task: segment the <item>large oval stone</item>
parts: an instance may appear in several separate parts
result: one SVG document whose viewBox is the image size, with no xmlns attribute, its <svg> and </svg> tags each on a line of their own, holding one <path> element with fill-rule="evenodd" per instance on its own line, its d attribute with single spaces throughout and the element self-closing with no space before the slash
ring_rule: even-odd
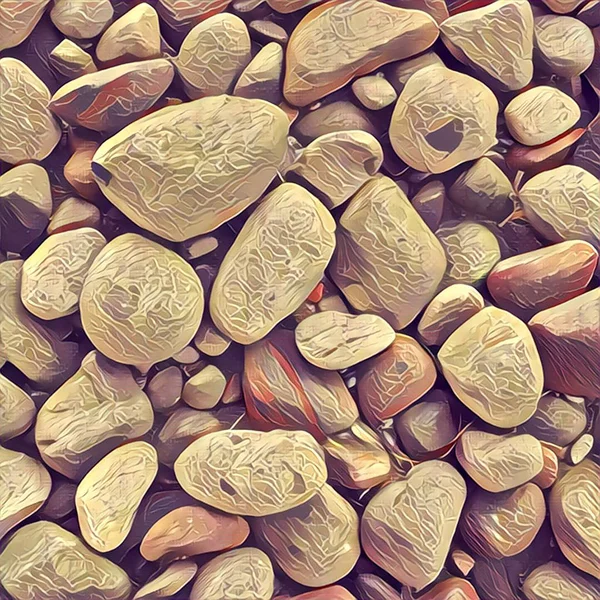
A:
<svg viewBox="0 0 600 600">
<path fill-rule="evenodd" d="M 25 2 L 21 1 L 3 2 L 0 6 L 0 51 L 19 45 L 27 38 L 41 18 L 50 0 L 29 0 Z"/>
<path fill-rule="evenodd" d="M 393 7 L 374 0 L 357 0 L 348 3 L 334 0 L 312 10 L 296 27 L 289 41 L 286 58 L 286 78 L 284 84 L 284 95 L 289 103 L 299 106 L 305 106 L 342 87 L 352 78 L 372 71 L 384 64 L 420 53 L 433 44 L 438 36 L 438 28 L 434 20 L 424 12 Z"/>
<path fill-rule="evenodd" d="M 92 170 L 101 190 L 115 206 L 138 225 L 170 241 L 182 241 L 213 230 L 238 214 L 260 197 L 276 174 L 287 153 L 288 118 L 280 108 L 261 100 L 218 95 L 162 109 L 133 123 L 102 144 L 94 156 Z"/>
<path fill-rule="evenodd" d="M 222 262 L 212 288 L 210 310 L 214 324 L 224 333 L 238 343 L 250 344 L 263 338 L 279 322 L 296 310 L 320 281 L 335 247 L 335 221 L 327 209 L 310 193 L 296 184 L 284 183 L 267 196 L 248 219 Z"/>
<path fill-rule="evenodd" d="M 509 428 L 523 423 L 534 414 L 544 385 L 542 364 L 532 336 L 526 325 L 516 317 L 496 307 L 489 307 L 483 309 L 460 326 L 446 341 L 439 351 L 438 356 L 444 375 L 458 398 L 471 410 L 488 423 L 498 427 Z"/>
<path fill-rule="evenodd" d="M 439 242 L 410 203 L 403 191 L 390 179 L 382 175 L 378 175 L 366 183 L 352 198 L 340 219 L 337 237 L 337 246 L 330 268 L 331 276 L 351 304 L 360 312 L 369 312 L 385 318 L 395 330 L 403 329 L 413 320 L 434 295 L 446 268 L 445 254 Z"/>
<path fill-rule="evenodd" d="M 595 600 L 600 597 L 600 584 L 590 578 L 584 576 L 578 571 L 562 563 L 551 561 L 538 567 L 531 572 L 523 582 L 523 591 L 527 600 L 562 600 L 566 598 L 571 598 L 579 600 Z"/>
<path fill-rule="evenodd" d="M 325 482 L 327 475 L 323 452 L 312 436 L 305 432 L 276 430 L 267 433 L 250 430 L 231 430 L 212 433 L 197 440 L 184 450 L 175 463 L 174 468 L 177 479 L 184 490 L 198 500 L 228 513 L 252 516 L 265 516 L 292 509 L 313 497 Z"/>
<path fill-rule="evenodd" d="M 435 580 L 441 571 L 450 547 L 467 494 L 465 481 L 456 469 L 449 464 L 439 461 L 428 461 L 413 468 L 404 480 L 395 482 L 383 488 L 368 504 L 363 515 L 361 525 L 361 536 L 363 548 L 370 559 L 402 583 L 420 590 Z"/>
</svg>

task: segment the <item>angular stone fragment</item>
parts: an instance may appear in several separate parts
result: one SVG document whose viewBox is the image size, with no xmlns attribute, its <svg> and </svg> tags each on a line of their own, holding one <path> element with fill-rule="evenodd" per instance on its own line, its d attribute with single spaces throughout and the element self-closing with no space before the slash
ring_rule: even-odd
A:
<svg viewBox="0 0 600 600">
<path fill-rule="evenodd" d="M 600 181 L 593 175 L 580 167 L 571 165 L 564 165 L 555 169 L 538 174 L 526 182 L 520 190 L 519 194 L 526 217 L 539 233 L 552 242 L 577 239 L 589 241 L 596 249 L 600 249 L 600 220 L 598 216 L 600 209 Z"/>
<path fill-rule="evenodd" d="M 587 70 L 593 62 L 595 53 L 595 45 L 593 33 L 586 25 L 579 20 L 572 17 L 549 15 L 545 15 L 535 18 L 535 56 L 548 72 L 552 73 L 559 77 L 572 78 L 579 76 Z"/>
<path fill-rule="evenodd" d="M 361 525 L 361 538 L 364 550 L 370 559 L 402 583 L 420 590 L 435 580 L 442 568 L 449 550 L 466 496 L 466 485 L 462 477 L 454 467 L 441 461 L 428 461 L 413 468 L 405 479 L 390 484 L 382 489 L 368 504 L 363 515 Z"/>
<path fill-rule="evenodd" d="M 480 158 L 496 143 L 496 120 L 498 112 L 498 102 L 492 92 L 481 82 L 467 75 L 442 67 L 433 65 L 419 70 L 411 77 L 402 91 L 393 113 L 389 131 L 390 140 L 396 154 L 407 164 L 417 170 L 434 173 L 443 173 L 464 162 Z"/>
<path fill-rule="evenodd" d="M 139 117 L 156 102 L 169 86 L 174 76 L 174 69 L 171 63 L 165 59 L 135 62 L 109 68 L 77 78 L 61 87 L 53 96 L 49 108 L 62 119 L 74 126 L 80 126 L 102 132 L 119 130 Z"/>
<path fill-rule="evenodd" d="M 243 600 L 269 600 L 273 597 L 274 585 L 274 575 L 272 565 L 267 555 L 257 548 L 248 547 L 234 550 L 222 554 L 213 559 L 200 568 L 189 597 L 192 600 L 202 600 L 215 598 Z"/>
<path fill-rule="evenodd" d="M 102 191 L 116 207 L 137 224 L 171 241 L 182 241 L 215 229 L 241 212 L 261 196 L 276 174 L 286 154 L 289 123 L 283 111 L 267 102 L 234 97 L 220 96 L 165 108 L 130 125 L 105 142 L 96 153 L 92 167 Z M 170 142 L 164 145 L 167 132 Z"/>
<path fill-rule="evenodd" d="M 133 60 L 145 60 L 159 57 L 161 53 L 161 42 L 158 13 L 149 3 L 144 2 L 134 7 L 111 25 L 103 34 L 96 47 L 96 55 L 99 61 L 105 62 L 114 61 L 123 62 Z"/>
<path fill-rule="evenodd" d="M 45 169 L 40 165 L 29 163 L 16 166 L 0 176 L 0 249 L 13 252 L 18 252 L 39 236 L 46 226 L 52 211 L 52 197 L 49 177 Z"/>
<path fill-rule="evenodd" d="M 427 183 L 416 193 L 411 202 L 415 209 L 429 228 L 434 232 L 438 229 L 444 212 L 444 208 L 446 204 L 446 192 L 444 184 L 439 181 L 432 181 Z"/>
<path fill-rule="evenodd" d="M 434 20 L 424 12 L 397 8 L 372 0 L 358 0 L 349 4 L 335 0 L 310 11 L 294 30 L 288 45 L 286 59 L 286 76 L 284 84 L 284 94 L 287 101 L 295 106 L 305 106 L 340 88 L 354 77 L 368 73 L 387 63 L 420 53 L 433 44 L 438 36 L 438 29 Z"/>
<path fill-rule="evenodd" d="M 163 571 L 140 588 L 133 597 L 133 600 L 156 600 L 160 598 L 169 598 L 175 595 L 195 577 L 198 570 L 196 563 L 191 560 L 181 560 L 172 563 Z"/>
<path fill-rule="evenodd" d="M 516 96 L 507 106 L 504 112 L 506 124 L 512 136 L 520 143 L 531 146 L 543 144 L 564 133 L 578 122 L 581 112 L 576 101 L 558 89 L 548 86 L 536 86 Z"/>
<path fill-rule="evenodd" d="M 138 386 L 130 372 L 126 367 L 113 363 L 94 350 L 84 358 L 78 372 L 49 397 L 39 411 L 35 429 L 36 444 L 44 461 L 55 470 L 72 479 L 78 479 L 104 455 L 122 443 L 142 436 L 151 428 L 153 421 L 152 407 L 146 395 Z"/>
<path fill-rule="evenodd" d="M 48 108 L 51 94 L 47 87 L 26 64 L 14 58 L 5 57 L 0 59 L 0 159 L 11 164 L 15 164 L 26 161 L 41 161 L 49 155 L 58 143 L 61 137 L 60 126 Z M 27 102 L 22 101 L 27 97 Z"/>
<path fill-rule="evenodd" d="M 520 426 L 519 431 L 530 434 L 542 441 L 562 447 L 569 445 L 583 433 L 587 424 L 587 419 L 584 405 L 571 402 L 554 393 L 550 392 L 541 397 L 536 411 L 530 419 Z"/>
<path fill-rule="evenodd" d="M 238 17 L 229 13 L 221 13 L 213 16 L 196 25 L 185 38 L 174 61 L 177 71 L 183 82 L 187 95 L 192 99 L 229 93 L 238 77 L 251 60 L 251 43 L 246 24 Z"/>
<path fill-rule="evenodd" d="M 552 528 L 561 551 L 572 564 L 583 571 L 600 580 L 600 465 L 587 459 L 565 472 L 551 489 L 549 505 Z"/>
<path fill-rule="evenodd" d="M 332 209 L 346 201 L 371 177 L 377 173 L 383 161 L 383 151 L 380 144 L 375 137 L 366 131 L 352 130 L 330 133 L 320 136 L 307 146 L 296 160 L 285 172 L 286 178 L 298 177 L 314 189 L 328 208 Z"/>
<path fill-rule="evenodd" d="M 43 15 L 44 11 L 50 0 L 29 0 L 25 1 L 7 1 L 0 3 L 0 51 L 16 46 L 22 43 L 30 34 Z"/>
<path fill-rule="evenodd" d="M 211 409 L 218 403 L 225 389 L 226 383 L 226 378 L 220 369 L 213 365 L 208 365 L 192 377 L 185 383 L 182 396 L 183 400 L 190 406 L 197 409 Z"/>
<path fill-rule="evenodd" d="M 390 457 L 374 432 L 359 420 L 356 420 L 349 429 L 329 436 L 322 444 L 325 454 L 330 478 L 344 486 L 353 489 L 369 489 L 385 481 L 389 476 L 391 468 Z"/>
<path fill-rule="evenodd" d="M 441 25 L 442 38 L 449 48 L 459 59 L 481 71 L 496 81 L 502 90 L 518 90 L 524 87 L 531 81 L 533 74 L 533 51 L 534 21 L 530 3 L 526 0 L 498 0 L 488 5 L 456 14 L 445 20 Z"/>
<path fill-rule="evenodd" d="M 49 62 L 55 70 L 68 79 L 75 79 L 86 74 L 96 72 L 97 68 L 91 55 L 78 45 L 69 39 L 65 39 L 53 49 L 49 56 Z"/>
<path fill-rule="evenodd" d="M 242 544 L 250 534 L 250 529 L 246 521 L 240 517 L 223 514 L 198 506 L 184 506 L 173 510 L 154 523 L 143 538 L 140 547 L 140 553 L 146 560 L 155 561 L 164 558 L 169 561 L 205 553 L 229 550 Z"/>
<path fill-rule="evenodd" d="M 170 27 L 179 32 L 188 30 L 198 23 L 226 9 L 232 0 L 159 0 L 157 8 L 161 17 Z"/>
<path fill-rule="evenodd" d="M 81 146 L 77 147 L 69 159 L 65 164 L 63 172 L 64 177 L 80 196 L 97 204 L 102 204 L 104 198 L 101 193 L 92 171 L 92 163 L 93 157 L 99 145 L 94 142 L 85 142 Z"/>
<path fill-rule="evenodd" d="M 423 400 L 399 414 L 394 420 L 394 426 L 404 449 L 411 458 L 422 460 L 432 453 L 439 453 L 455 439 L 458 433 L 458 425 L 452 413 L 450 403 L 453 396 L 438 389 L 428 393 Z"/>
<path fill-rule="evenodd" d="M 468 320 L 451 335 L 440 349 L 438 356 L 444 375 L 458 398 L 471 410 L 486 422 L 497 427 L 509 428 L 523 423 L 534 414 L 544 385 L 542 365 L 532 336 L 524 323 L 506 311 L 490 306 L 482 310 Z"/>
<path fill-rule="evenodd" d="M 351 304 L 360 312 L 371 312 L 384 318 L 397 330 L 402 329 L 410 323 L 433 296 L 445 270 L 446 262 L 441 245 L 416 212 L 401 189 L 389 178 L 379 175 L 367 182 L 351 200 L 341 218 L 337 238 L 337 246 L 330 268 L 330 275 Z"/>
<path fill-rule="evenodd" d="M 53 24 L 67 37 L 86 39 L 95 37 L 101 33 L 113 18 L 114 11 L 110 0 L 55 0 L 50 14 Z"/>
<path fill-rule="evenodd" d="M 503 492 L 519 486 L 533 479 L 543 469 L 543 456 L 541 443 L 535 438 L 528 434 L 494 434 L 473 429 L 469 429 L 461 436 L 456 447 L 456 456 L 460 464 L 474 481 L 486 491 L 494 493 Z"/>
<path fill-rule="evenodd" d="M 294 126 L 294 133 L 300 141 L 307 144 L 324 135 L 338 132 L 359 130 L 367 132 L 374 136 L 378 135 L 379 128 L 365 111 L 350 102 L 341 100 L 320 107 L 304 115 Z"/>
<path fill-rule="evenodd" d="M 361 77 L 353 82 L 352 87 L 352 91 L 363 106 L 370 110 L 380 110 L 395 102 L 397 98 L 397 94 L 393 86 L 387 81 L 383 75 L 379 74 L 378 75 Z"/>
<path fill-rule="evenodd" d="M 202 322 L 199 330 L 194 339 L 194 344 L 199 351 L 209 356 L 214 357 L 222 355 L 231 345 L 231 340 L 217 329 L 212 322 L 209 317 L 205 317 Z"/>
<path fill-rule="evenodd" d="M 97 551 L 106 552 L 116 549 L 124 540 L 132 527 L 134 517 L 143 498 L 153 481 L 158 471 L 158 462 L 156 450 L 148 442 L 131 442 L 115 449 L 107 455 L 87 473 L 78 486 L 75 500 L 80 528 L 85 541 Z"/>
<path fill-rule="evenodd" d="M 399 592 L 395 590 L 392 586 L 383 579 L 377 575 L 369 573 L 365 573 L 357 576 L 355 581 L 355 585 L 361 600 L 402 600 Z"/>
<path fill-rule="evenodd" d="M 22 373 L 45 389 L 54 389 L 74 373 L 79 361 L 79 352 L 77 343 L 62 340 L 58 333 L 33 318 L 22 304 L 20 295 L 23 260 L 11 260 L 0 263 L 0 338 L 0 362 L 4 359 L 19 369 Z"/>
<path fill-rule="evenodd" d="M 598 253 L 592 245 L 584 241 L 564 241 L 554 245 L 511 257 L 498 263 L 488 275 L 487 286 L 496 303 L 501 307 L 525 319 L 530 318 L 536 312 L 553 307 L 581 294 L 585 291 L 595 271 L 598 261 Z"/>
<path fill-rule="evenodd" d="M 100 232 L 89 227 L 56 234 L 46 239 L 24 263 L 22 271 L 21 292 L 21 299 L 25 307 L 34 315 L 45 320 L 55 319 L 72 314 L 77 311 L 84 279 L 92 262 L 106 244 L 106 240 Z"/>
<path fill-rule="evenodd" d="M 484 300 L 480 293 L 473 287 L 465 284 L 453 284 L 441 291 L 427 306 L 418 324 L 418 331 L 424 343 L 428 345 L 441 345 L 459 327 L 484 307 Z"/>
<path fill-rule="evenodd" d="M 49 496 L 51 489 L 52 481 L 49 473 L 41 463 L 23 453 L 7 449 L 0 446 L 0 539 L 9 531 L 40 508 Z M 4 584 L 2 580 L 2 566 L 0 566 L 0 580 Z M 0 563 L 2 558 L 0 554 Z"/>
<path fill-rule="evenodd" d="M 101 222 L 101 217 L 99 209 L 92 204 L 74 196 L 64 200 L 53 213 L 47 228 L 47 233 L 50 235 L 83 227 L 90 227 L 95 229 L 99 229 Z"/>
<path fill-rule="evenodd" d="M 358 409 L 343 380 L 338 373 L 323 371 L 305 362 L 298 351 L 292 331 L 276 330 L 260 341 L 245 348 L 243 389 L 248 414 L 258 422 L 287 429 L 303 429 L 320 439 L 346 429 L 351 426 L 358 417 Z"/>
<path fill-rule="evenodd" d="M 261 339 L 279 322 L 296 310 L 321 279 L 335 247 L 335 222 L 326 208 L 311 194 L 296 184 L 284 183 L 266 197 L 248 219 L 222 262 L 213 286 L 210 301 L 211 318 L 217 327 L 236 342 L 249 345 Z M 280 248 L 285 248 L 285 254 L 281 253 Z"/>
<path fill-rule="evenodd" d="M 528 322 L 539 350 L 544 370 L 545 386 L 554 391 L 573 395 L 586 396 L 592 399 L 600 397 L 600 371 L 597 366 L 600 362 L 600 287 L 595 289 L 555 307 L 539 312 Z"/>
<path fill-rule="evenodd" d="M 518 554 L 530 545 L 543 524 L 546 514 L 546 506 L 543 493 L 538 486 L 532 483 L 528 483 L 514 490 L 497 494 L 493 494 L 479 490 L 471 494 L 463 511 L 459 526 L 463 538 L 474 551 L 490 558 L 500 559 Z"/>
<path fill-rule="evenodd" d="M 130 597 L 132 585 L 125 571 L 107 559 L 99 556 L 88 549 L 78 537 L 54 523 L 46 521 L 40 521 L 23 526 L 11 538 L 0 556 L 0 582 L 15 600 L 88 600 L 95 598 L 106 600 L 126 600 Z"/>
<path fill-rule="evenodd" d="M 397 334 L 394 343 L 384 353 L 364 363 L 359 370 L 358 385 L 359 402 L 363 412 L 373 426 L 397 414 L 421 398 L 433 385 L 437 377 L 437 372 L 433 360 L 417 341 L 407 335 Z"/>
<path fill-rule="evenodd" d="M 349 573 L 359 558 L 360 552 L 358 515 L 349 503 L 331 487 L 326 484 L 312 498 L 302 505 L 281 513 L 252 520 L 252 530 L 257 539 L 268 548 L 276 562 L 288 576 L 298 583 L 312 587 L 319 587 L 335 583 Z"/>
<path fill-rule="evenodd" d="M 352 315 L 335 311 L 324 311 L 315 314 L 303 320 L 295 330 L 296 343 L 300 352 L 307 361 L 318 367 L 329 370 L 342 370 L 355 365 L 381 352 L 394 342 L 395 336 L 394 331 L 388 323 L 380 317 L 368 314 Z"/>
<path fill-rule="evenodd" d="M 30 396 L 23 390 L 2 374 L 0 374 L 0 444 L 22 434 L 30 427 L 34 420 L 36 415 L 36 407 Z"/>
<path fill-rule="evenodd" d="M 327 475 L 323 452 L 312 436 L 304 432 L 276 430 L 267 433 L 249 430 L 218 431 L 198 439 L 185 449 L 176 461 L 174 467 L 177 479 L 183 489 L 195 498 L 209 505 L 229 513 L 252 516 L 265 516 L 292 509 L 313 497 L 325 482 Z"/>
<path fill-rule="evenodd" d="M 257 98 L 265 100 L 277 105 L 283 100 L 281 89 L 281 81 L 283 74 L 283 63 L 284 53 L 280 44 L 272 42 L 264 46 L 251 61 L 241 74 L 235 86 L 233 95 L 249 98 Z"/>
<path fill-rule="evenodd" d="M 501 257 L 500 247 L 496 236 L 482 224 L 472 221 L 463 221 L 453 225 L 445 226 L 437 230 L 436 235 L 445 252 L 448 266 L 441 284 L 443 288 L 455 284 L 477 285 L 483 282 L 491 270 Z"/>
<path fill-rule="evenodd" d="M 232 428 L 237 422 L 242 420 L 244 413 L 243 407 L 237 406 L 230 406 L 211 411 L 200 411 L 186 407 L 178 408 L 168 419 L 160 431 L 155 442 L 161 463 L 171 467 L 182 451 L 196 439 L 213 432 Z"/>
<path fill-rule="evenodd" d="M 466 210 L 483 216 L 495 221 L 502 221 L 512 213 L 514 209 L 515 194 L 512 184 L 504 172 L 490 158 L 482 157 L 472 167 L 459 176 L 449 189 L 449 197 L 453 202 Z"/>
<path fill-rule="evenodd" d="M 527 576 L 523 583 L 523 592 L 528 600 L 562 600 L 566 598 L 577 598 L 577 600 L 594 600 L 600 596 L 600 584 L 587 577 L 583 576 L 580 572 L 562 563 L 551 561 L 536 568 Z"/>
<path fill-rule="evenodd" d="M 80 298 L 81 317 L 84 330 L 96 348 L 115 361 L 145 368 L 168 358 L 186 346 L 192 339 L 200 323 L 204 306 L 203 290 L 199 279 L 191 266 L 171 250 L 136 234 L 124 234 L 112 240 L 99 254 L 88 271 Z"/>
</svg>

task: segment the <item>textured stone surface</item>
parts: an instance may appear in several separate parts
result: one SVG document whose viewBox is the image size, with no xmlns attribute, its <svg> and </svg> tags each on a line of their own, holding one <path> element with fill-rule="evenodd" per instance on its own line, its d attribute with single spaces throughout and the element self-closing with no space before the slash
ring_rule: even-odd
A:
<svg viewBox="0 0 600 600">
<path fill-rule="evenodd" d="M 523 591 L 527 600 L 561 600 L 566 597 L 581 600 L 595 600 L 600 594 L 600 584 L 582 575 L 580 571 L 571 568 L 564 564 L 552 561 L 539 566 L 531 572 L 523 582 Z"/>
<path fill-rule="evenodd" d="M 272 42 L 264 46 L 250 62 L 241 74 L 235 86 L 233 95 L 248 98 L 259 98 L 278 105 L 283 99 L 281 89 L 281 81 L 283 74 L 284 51 L 280 44 Z"/>
<path fill-rule="evenodd" d="M 97 68 L 91 55 L 74 42 L 68 39 L 65 39 L 53 49 L 49 57 L 50 64 L 62 75 L 69 79 L 73 79 L 91 73 L 96 72 Z"/>
<path fill-rule="evenodd" d="M 184 587 L 194 578 L 198 570 L 196 563 L 191 560 L 182 560 L 169 564 L 165 570 L 142 586 L 134 595 L 133 600 L 155 600 L 158 598 L 168 598 L 180 591 Z"/>
<path fill-rule="evenodd" d="M 159 0 L 157 8 L 160 15 L 168 25 L 177 31 L 187 31 L 195 24 L 204 20 L 211 16 L 226 9 L 232 0 Z"/>
<path fill-rule="evenodd" d="M 4 375 L 0 374 L 0 444 L 19 435 L 26 431 L 34 421 L 36 414 L 36 408 L 34 402 L 28 394 Z"/>
<path fill-rule="evenodd" d="M 30 0 L 24 1 L 23 0 L 16 2 L 3 2 L 0 6 L 0 51 L 16 46 L 23 42 L 30 34 L 43 15 L 43 13 L 50 0 Z"/>
<path fill-rule="evenodd" d="M 114 11 L 110 0 L 55 0 L 50 15 L 55 26 L 68 37 L 79 38 L 92 38 L 101 33 L 113 18 Z"/>
</svg>

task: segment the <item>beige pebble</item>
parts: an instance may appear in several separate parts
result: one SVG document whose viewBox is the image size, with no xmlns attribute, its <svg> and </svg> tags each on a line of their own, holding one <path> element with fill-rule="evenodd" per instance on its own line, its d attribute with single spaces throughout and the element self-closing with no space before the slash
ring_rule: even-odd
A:
<svg viewBox="0 0 600 600">
<path fill-rule="evenodd" d="M 393 86 L 382 75 L 375 75 L 373 76 L 366 76 L 355 80 L 352 85 L 352 91 L 364 107 L 370 110 L 380 110 L 392 104 L 397 98 L 397 94 Z"/>
<path fill-rule="evenodd" d="M 197 409 L 210 409 L 216 406 L 224 392 L 227 381 L 224 375 L 220 369 L 213 365 L 208 365 L 187 381 L 184 386 L 182 394 L 183 400 L 190 406 Z"/>
</svg>

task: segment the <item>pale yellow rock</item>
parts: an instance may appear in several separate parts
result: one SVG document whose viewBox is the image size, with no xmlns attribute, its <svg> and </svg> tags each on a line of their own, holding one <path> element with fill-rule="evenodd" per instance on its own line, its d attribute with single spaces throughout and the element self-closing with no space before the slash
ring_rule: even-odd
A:
<svg viewBox="0 0 600 600">
<path fill-rule="evenodd" d="M 352 90 L 355 95 L 362 105 L 371 110 L 380 110 L 392 104 L 397 98 L 397 94 L 393 86 L 383 76 L 377 75 L 359 78 L 352 83 Z"/>
<path fill-rule="evenodd" d="M 541 145 L 566 132 L 578 122 L 581 114 L 579 106 L 575 100 L 558 89 L 547 86 L 539 86 L 530 89 L 516 96 L 507 106 L 504 112 L 506 124 L 512 136 L 520 143 L 530 146 Z"/>
<path fill-rule="evenodd" d="M 65 39 L 53 49 L 49 57 L 50 64 L 62 75 L 71 79 L 75 79 L 83 75 L 96 72 L 97 68 L 91 55 L 78 45 L 69 39 Z"/>
<path fill-rule="evenodd" d="M 227 379 L 219 368 L 213 365 L 208 365 L 192 377 L 185 383 L 182 394 L 183 400 L 190 406 L 197 409 L 211 409 L 218 403 L 225 389 L 227 383 Z"/>
<path fill-rule="evenodd" d="M 272 42 L 264 46 L 246 67 L 240 76 L 233 91 L 233 95 L 249 98 L 259 98 L 278 105 L 283 99 L 281 91 L 281 82 L 283 71 L 284 52 L 280 44 Z"/>
<path fill-rule="evenodd" d="M 23 42 L 30 34 L 43 15 L 44 11 L 50 0 L 9 0 L 0 2 L 0 51 L 16 46 Z"/>
<path fill-rule="evenodd" d="M 112 451 L 90 470 L 78 485 L 75 501 L 79 523 L 83 538 L 91 547 L 100 552 L 108 552 L 118 547 L 124 540 L 131 529 L 136 512 L 143 498 L 153 481 L 158 471 L 158 458 L 155 448 L 146 442 L 131 442 Z"/>
<path fill-rule="evenodd" d="M 390 82 L 399 94 L 400 93 L 412 75 L 423 68 L 430 66 L 439 66 L 443 67 L 444 63 L 441 59 L 438 54 L 433 51 L 429 51 L 415 57 L 392 63 L 386 69 L 387 77 Z"/>
<path fill-rule="evenodd" d="M 34 421 L 36 413 L 36 407 L 33 401 L 29 395 L 4 375 L 0 374 L 0 444 L 19 435 L 27 430 Z"/>
<path fill-rule="evenodd" d="M 160 598 L 168 598 L 177 593 L 194 578 L 198 570 L 196 563 L 191 560 L 178 560 L 167 566 L 167 568 L 140 588 L 134 596 L 132 600 L 156 600 Z"/>
<path fill-rule="evenodd" d="M 110 0 L 55 0 L 50 16 L 54 24 L 61 32 L 70 37 L 84 39 L 93 38 L 101 33 L 113 18 L 114 11 Z"/>
</svg>

